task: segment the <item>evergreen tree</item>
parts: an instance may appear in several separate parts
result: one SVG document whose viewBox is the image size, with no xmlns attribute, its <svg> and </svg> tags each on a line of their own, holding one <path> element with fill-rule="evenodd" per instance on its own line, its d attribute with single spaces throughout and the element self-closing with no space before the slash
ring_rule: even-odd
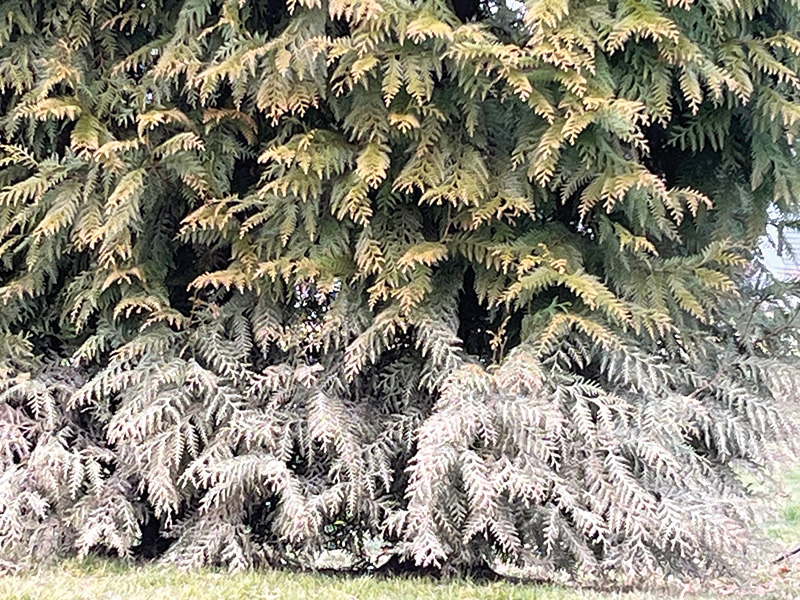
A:
<svg viewBox="0 0 800 600">
<path fill-rule="evenodd" d="M 386 560 L 450 570 L 486 567 L 502 572 L 628 577 L 702 573 L 736 563 L 750 543 L 752 496 L 741 474 L 769 470 L 773 445 L 796 434 L 793 412 L 798 390 L 796 296 L 760 270 L 757 244 L 769 222 L 796 213 L 800 181 L 795 141 L 800 131 L 800 6 L 787 0 L 465 0 L 1 0 L 0 22 L 0 560 L 6 567 L 69 552 L 153 552 L 185 565 L 313 565 L 324 549 L 339 548 L 362 568 Z"/>
</svg>

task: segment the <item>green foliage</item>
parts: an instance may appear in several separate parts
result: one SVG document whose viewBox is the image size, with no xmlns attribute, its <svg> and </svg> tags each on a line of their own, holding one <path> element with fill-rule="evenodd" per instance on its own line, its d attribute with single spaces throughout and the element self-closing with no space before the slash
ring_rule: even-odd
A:
<svg viewBox="0 0 800 600">
<path fill-rule="evenodd" d="M 359 568 L 393 560 L 448 570 L 477 568 L 547 577 L 560 570 L 573 576 L 628 578 L 705 572 L 733 565 L 749 546 L 750 492 L 739 476 L 743 468 L 769 469 L 773 442 L 794 438 L 798 369 L 795 289 L 760 278 L 757 244 L 774 210 L 786 219 L 797 211 L 800 176 L 794 143 L 800 133 L 800 9 L 787 1 L 530 1 L 522 6 L 487 1 L 462 23 L 464 4 L 430 0 L 269 0 L 5 0 L 0 7 L 0 559 L 9 566 L 63 552 L 144 552 L 150 542 L 179 564 L 315 566 L 335 548 Z"/>
</svg>

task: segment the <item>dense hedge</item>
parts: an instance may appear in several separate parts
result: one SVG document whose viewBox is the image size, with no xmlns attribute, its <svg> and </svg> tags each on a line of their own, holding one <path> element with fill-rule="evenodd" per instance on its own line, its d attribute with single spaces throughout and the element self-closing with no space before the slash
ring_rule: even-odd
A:
<svg viewBox="0 0 800 600">
<path fill-rule="evenodd" d="M 8 567 L 68 552 L 141 551 L 186 564 L 318 566 L 335 555 L 353 568 L 392 562 L 451 570 L 482 567 L 542 577 L 562 570 L 574 576 L 691 574 L 734 564 L 748 547 L 751 494 L 741 480 L 744 471 L 769 469 L 773 440 L 792 439 L 797 385 L 796 300 L 791 286 L 773 283 L 759 265 L 758 245 L 771 219 L 782 225 L 793 219 L 800 182 L 795 142 L 800 130 L 800 7 L 787 0 L 532 0 L 522 3 L 416 0 L 4 0 L 0 7 L 0 559 Z"/>
</svg>

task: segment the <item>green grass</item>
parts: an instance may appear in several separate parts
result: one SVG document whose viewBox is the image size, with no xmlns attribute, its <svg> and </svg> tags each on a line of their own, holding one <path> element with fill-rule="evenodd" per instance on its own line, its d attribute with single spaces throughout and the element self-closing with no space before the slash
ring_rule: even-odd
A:
<svg viewBox="0 0 800 600">
<path fill-rule="evenodd" d="M 302 600 L 613 600 L 659 600 L 683 597 L 705 600 L 728 598 L 794 599 L 800 597 L 800 587 L 792 584 L 791 576 L 776 574 L 774 578 L 763 578 L 746 590 L 726 585 L 700 585 L 660 592 L 604 592 L 547 585 L 521 584 L 508 582 L 478 583 L 467 580 L 440 582 L 429 579 L 409 577 L 379 578 L 367 576 L 343 577 L 270 571 L 229 574 L 223 571 L 207 570 L 196 572 L 181 572 L 173 568 L 154 566 L 130 566 L 118 561 L 70 561 L 52 569 L 44 569 L 34 574 L 0 577 L 0 597 L 4 600 Z"/>
<path fill-rule="evenodd" d="M 488 600 L 545 599 L 549 600 L 625 598 L 629 595 L 604 595 L 588 592 L 577 593 L 565 588 L 497 583 L 481 584 L 460 580 L 443 583 L 421 578 L 338 577 L 270 571 L 230 574 L 208 570 L 183 574 L 174 569 L 153 567 L 137 568 L 121 568 L 118 563 L 95 563 L 70 563 L 54 571 L 23 577 L 11 577 L 0 581 L 0 597 L 11 600 L 114 600 L 118 599 L 133 600 L 224 600 L 242 599 L 341 600 L 368 599 L 405 600 L 418 599 L 453 600 Z M 642 599 L 650 596 L 635 596 Z"/>
<path fill-rule="evenodd" d="M 548 585 L 518 584 L 510 582 L 480 583 L 467 580 L 438 581 L 412 577 L 383 578 L 371 576 L 344 577 L 271 571 L 250 572 L 234 574 L 210 569 L 194 572 L 181 572 L 174 568 L 153 565 L 137 566 L 118 561 L 87 560 L 67 562 L 32 573 L 0 577 L 0 600 L 345 600 L 661 600 L 665 598 L 692 598 L 698 600 L 717 600 L 732 598 L 761 598 L 767 600 L 800 600 L 800 554 L 778 565 L 763 566 L 745 590 L 719 581 L 659 592 L 605 592 Z M 786 494 L 780 519 L 767 525 L 767 533 L 788 549 L 800 545 L 800 469 L 785 475 Z"/>
<path fill-rule="evenodd" d="M 768 535 L 783 544 L 798 546 L 800 542 L 800 468 L 789 472 L 783 478 L 786 496 L 779 520 L 768 525 L 767 530 Z"/>
<path fill-rule="evenodd" d="M 175 569 L 154 566 L 130 567 L 118 562 L 69 562 L 53 570 L 45 570 L 33 575 L 7 577 L 0 580 L 0 598 L 7 600 L 235 600 L 243 599 L 276 600 L 477 600 L 609 600 L 613 599 L 646 600 L 663 598 L 664 594 L 638 593 L 605 593 L 552 586 L 515 584 L 507 582 L 477 583 L 466 580 L 439 582 L 423 578 L 339 577 L 271 571 L 230 574 L 211 570 L 182 573 Z"/>
</svg>

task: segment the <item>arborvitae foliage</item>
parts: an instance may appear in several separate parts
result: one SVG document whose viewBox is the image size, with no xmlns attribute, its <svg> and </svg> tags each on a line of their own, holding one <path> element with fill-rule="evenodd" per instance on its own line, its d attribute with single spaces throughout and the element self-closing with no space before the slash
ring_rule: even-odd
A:
<svg viewBox="0 0 800 600">
<path fill-rule="evenodd" d="M 2 0 L 0 12 L 0 564 L 9 567 L 68 552 L 154 553 L 183 564 L 314 565 L 325 549 L 339 548 L 358 568 L 394 561 L 453 570 L 483 567 L 518 573 L 635 576 L 705 572 L 732 564 L 749 546 L 751 496 L 741 475 L 769 468 L 773 441 L 792 437 L 797 384 L 796 300 L 757 274 L 757 242 L 772 216 L 796 211 L 800 182 L 795 142 L 800 130 L 800 7 L 790 0 L 531 0 L 525 3 L 416 0 Z"/>
</svg>

